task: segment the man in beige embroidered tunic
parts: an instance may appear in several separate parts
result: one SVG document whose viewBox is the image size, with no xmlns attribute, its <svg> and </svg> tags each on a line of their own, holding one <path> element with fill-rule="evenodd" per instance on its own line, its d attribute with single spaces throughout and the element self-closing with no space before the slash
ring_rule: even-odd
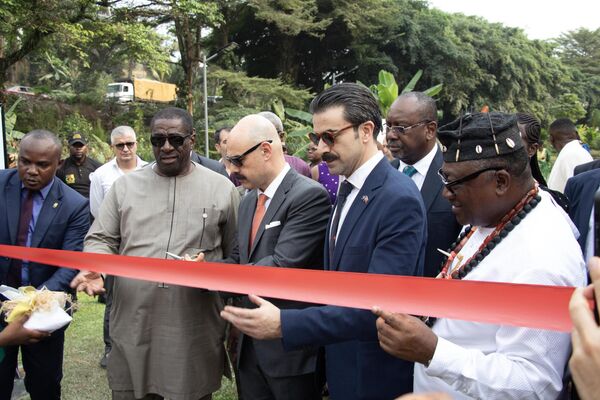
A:
<svg viewBox="0 0 600 400">
<path fill-rule="evenodd" d="M 156 162 L 124 176 L 115 182 L 102 204 L 99 214 L 85 240 L 85 251 L 90 252 L 161 258 L 168 252 L 183 255 L 204 252 L 208 261 L 227 257 L 234 243 L 239 195 L 227 178 L 190 161 L 190 151 L 195 140 L 191 117 L 184 110 L 169 108 L 157 112 L 151 123 L 151 138 Z M 110 316 L 110 334 L 113 346 L 108 359 L 108 377 L 113 399 L 154 399 L 187 400 L 210 399 L 213 392 L 219 389 L 222 376 L 227 371 L 224 345 L 225 322 L 218 316 L 223 303 L 217 293 L 198 289 L 117 277 L 113 289 L 113 304 Z M 80 290 L 97 293 L 99 286 L 92 273 L 80 272 L 73 284 Z"/>
</svg>

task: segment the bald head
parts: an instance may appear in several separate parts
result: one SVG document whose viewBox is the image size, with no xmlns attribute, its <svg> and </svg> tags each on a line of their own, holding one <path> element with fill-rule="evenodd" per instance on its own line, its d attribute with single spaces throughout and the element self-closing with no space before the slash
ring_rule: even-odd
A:
<svg viewBox="0 0 600 400">
<path fill-rule="evenodd" d="M 243 118 L 233 127 L 228 136 L 227 151 L 227 157 L 232 158 L 238 162 L 231 162 L 231 170 L 245 187 L 249 189 L 259 188 L 264 191 L 270 183 L 281 171 L 285 165 L 285 161 L 281 142 L 274 126 L 269 120 L 259 115 L 250 115 Z M 239 158 L 255 146 L 257 146 L 254 150 Z"/>
<path fill-rule="evenodd" d="M 251 143 L 255 144 L 262 141 L 273 140 L 273 145 L 279 139 L 278 134 L 273 124 L 269 120 L 262 116 L 257 114 L 249 115 L 243 118 L 234 126 L 230 132 L 230 135 L 228 139 L 228 143 L 231 143 L 232 137 L 236 141 L 240 140 L 246 143 Z"/>
</svg>

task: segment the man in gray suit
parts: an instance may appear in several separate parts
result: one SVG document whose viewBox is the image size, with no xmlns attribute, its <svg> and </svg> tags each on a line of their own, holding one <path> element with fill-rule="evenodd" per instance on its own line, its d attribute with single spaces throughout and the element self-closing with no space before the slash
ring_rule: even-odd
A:
<svg viewBox="0 0 600 400">
<path fill-rule="evenodd" d="M 230 162 L 232 171 L 243 187 L 250 190 L 242 200 L 239 208 L 238 231 L 238 249 L 233 251 L 230 262 L 268 266 L 322 269 L 325 233 L 330 207 L 327 193 L 320 184 L 299 174 L 286 163 L 280 140 L 274 127 L 267 119 L 258 115 L 250 115 L 240 120 L 231 131 L 228 139 L 227 158 Z M 238 364 L 242 395 L 244 399 L 290 399 L 307 400 L 321 398 L 321 389 L 319 384 L 318 351 L 316 347 L 286 352 L 280 340 L 256 340 L 244 335 L 240 339 Z M 290 301 L 272 300 L 279 308 L 304 308 L 307 304 Z M 251 308 L 256 307 L 245 297 L 242 302 L 244 307 Z"/>
</svg>

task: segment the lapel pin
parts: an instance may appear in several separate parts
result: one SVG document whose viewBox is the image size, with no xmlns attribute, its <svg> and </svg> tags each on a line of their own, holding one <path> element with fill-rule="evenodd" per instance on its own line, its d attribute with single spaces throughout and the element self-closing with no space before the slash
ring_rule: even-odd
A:
<svg viewBox="0 0 600 400">
<path fill-rule="evenodd" d="M 53 204 L 53 208 L 56 209 L 58 206 L 58 202 L 56 202 Z"/>
<path fill-rule="evenodd" d="M 363 197 L 361 198 L 363 202 L 365 205 L 368 204 L 369 199 L 367 195 L 363 195 L 365 196 L 361 196 Z"/>
</svg>

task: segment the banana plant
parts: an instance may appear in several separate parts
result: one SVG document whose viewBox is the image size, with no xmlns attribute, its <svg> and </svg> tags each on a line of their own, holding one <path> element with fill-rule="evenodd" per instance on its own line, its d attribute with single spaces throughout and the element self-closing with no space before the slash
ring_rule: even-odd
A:
<svg viewBox="0 0 600 400">
<path fill-rule="evenodd" d="M 370 86 L 371 91 L 373 92 L 378 99 L 382 115 L 386 116 L 392 104 L 398 96 L 399 88 L 392 73 L 384 70 L 380 70 L 378 75 L 379 83 Z M 403 94 L 414 90 L 424 71 L 419 70 L 404 87 L 400 93 Z M 439 84 L 422 91 L 431 97 L 437 96 L 441 91 L 443 87 L 443 84 Z"/>
<path fill-rule="evenodd" d="M 24 99 L 18 98 L 12 105 L 5 113 L 5 117 L 6 139 L 7 151 L 9 158 L 9 167 L 11 168 L 15 166 L 15 164 L 18 152 L 18 145 L 19 141 L 24 137 L 24 133 L 14 129 L 17 119 L 16 107 Z"/>
</svg>

